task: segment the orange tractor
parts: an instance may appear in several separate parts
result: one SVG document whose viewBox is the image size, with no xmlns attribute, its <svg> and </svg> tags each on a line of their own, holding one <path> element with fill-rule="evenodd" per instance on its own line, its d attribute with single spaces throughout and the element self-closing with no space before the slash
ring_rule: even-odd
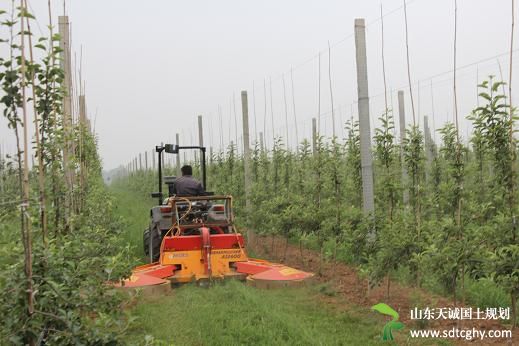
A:
<svg viewBox="0 0 519 346">
<path fill-rule="evenodd" d="M 173 194 L 174 190 L 175 177 L 166 177 L 165 180 L 169 190 L 168 197 L 163 200 L 162 185 L 162 158 L 163 152 L 175 154 L 184 149 L 198 149 L 201 153 L 201 166 L 203 177 L 203 186 L 206 190 L 205 147 L 180 147 L 176 145 L 167 144 L 163 146 L 157 146 L 159 191 L 151 196 L 159 199 L 159 205 L 150 210 L 150 226 L 144 231 L 143 240 L 145 253 L 150 259 L 150 263 L 133 269 L 131 277 L 119 284 L 125 287 L 141 287 L 193 282 L 206 282 L 214 279 L 237 278 L 265 286 L 281 286 L 304 280 L 314 275 L 279 264 L 257 259 L 249 259 L 245 247 L 244 236 L 235 228 L 232 200 L 232 195 L 218 195 L 208 192 L 201 196 L 181 196 Z"/>
</svg>

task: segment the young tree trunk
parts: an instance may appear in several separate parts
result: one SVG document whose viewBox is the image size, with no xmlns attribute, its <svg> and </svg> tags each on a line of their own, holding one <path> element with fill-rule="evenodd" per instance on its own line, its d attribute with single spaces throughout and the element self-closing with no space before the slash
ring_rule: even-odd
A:
<svg viewBox="0 0 519 346">
<path fill-rule="evenodd" d="M 286 259 L 286 256 L 288 248 L 289 243 L 289 239 L 287 234 L 285 241 L 285 245 L 283 257 L 283 263 Z"/>
<path fill-rule="evenodd" d="M 306 267 L 305 260 L 303 251 L 303 247 L 302 240 L 300 237 L 299 242 L 299 247 L 301 259 L 301 261 L 304 267 L 305 265 Z"/>
<path fill-rule="evenodd" d="M 320 243 L 319 254 L 319 270 L 318 274 L 319 276 L 323 276 L 323 245 L 324 244 Z"/>
<path fill-rule="evenodd" d="M 390 272 L 388 272 L 387 277 L 386 295 L 386 298 L 389 302 L 390 296 L 390 282 L 391 284 Z"/>
<path fill-rule="evenodd" d="M 511 296 L 512 314 L 512 326 L 514 330 L 517 326 L 517 298 L 516 296 L 512 291 Z"/>
<path fill-rule="evenodd" d="M 274 257 L 275 253 L 275 236 L 273 233 L 271 236 L 271 256 Z"/>
<path fill-rule="evenodd" d="M 338 238 L 339 237 L 335 236 L 334 245 L 334 255 L 333 253 L 334 260 L 334 264 L 333 271 L 334 277 L 336 273 L 337 261 L 337 252 L 338 242 Z"/>
</svg>

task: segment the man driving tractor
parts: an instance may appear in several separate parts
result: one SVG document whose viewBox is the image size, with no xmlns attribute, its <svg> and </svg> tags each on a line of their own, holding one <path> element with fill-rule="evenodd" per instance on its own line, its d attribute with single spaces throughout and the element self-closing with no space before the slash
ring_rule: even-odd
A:
<svg viewBox="0 0 519 346">
<path fill-rule="evenodd" d="M 192 176 L 192 167 L 189 165 L 184 165 L 181 169 L 182 176 L 176 179 L 173 189 L 173 193 L 177 195 L 184 196 L 198 196 L 206 194 L 204 188 L 201 183 L 201 182 L 196 179 Z"/>
</svg>

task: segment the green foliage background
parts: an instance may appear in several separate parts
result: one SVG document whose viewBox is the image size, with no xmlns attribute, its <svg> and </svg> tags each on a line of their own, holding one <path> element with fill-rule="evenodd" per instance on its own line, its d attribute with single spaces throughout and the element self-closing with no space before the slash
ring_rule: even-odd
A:
<svg viewBox="0 0 519 346">
<path fill-rule="evenodd" d="M 208 160 L 208 190 L 234 195 L 239 224 L 263 235 L 282 236 L 319 251 L 326 260 L 340 260 L 356 265 L 369 277 L 371 286 L 378 285 L 384 278 L 391 277 L 484 307 L 511 307 L 519 292 L 519 262 L 515 220 L 517 212 L 517 178 L 516 141 L 510 144 L 509 132 L 512 121 L 505 96 L 499 93 L 502 83 L 491 78 L 480 85 L 482 105 L 466 117 L 473 122 L 475 129 L 468 146 L 457 142 L 456 127 L 448 122 L 439 132 L 441 144 L 425 143 L 424 134 L 418 127 L 408 126 L 404 143 L 396 143 L 391 110 L 381 116 L 382 126 L 375 130 L 373 154 L 374 158 L 376 215 L 365 216 L 362 211 L 359 132 L 357 123 L 344 124 L 349 136 L 343 140 L 318 137 L 315 148 L 305 139 L 296 151 L 287 150 L 282 138 L 276 138 L 272 150 L 265 150 L 256 143 L 251 156 L 252 177 L 251 210 L 247 213 L 245 209 L 243 157 L 237 153 L 237 147 L 229 146 L 225 152 L 214 153 Z M 136 170 L 114 182 L 146 194 L 156 189 L 156 172 Z M 408 180 L 402 181 L 402 166 L 408 170 Z M 176 175 L 173 167 L 166 167 L 165 175 Z M 409 192 L 409 204 L 403 204 L 404 190 Z M 427 162 L 425 149 L 431 150 L 432 160 Z M 374 231 L 377 240 L 371 242 L 367 234 Z M 486 294 L 473 294 L 479 289 L 485 291 L 490 300 L 482 297 Z M 194 161 L 195 175 L 199 175 L 199 162 Z"/>
</svg>

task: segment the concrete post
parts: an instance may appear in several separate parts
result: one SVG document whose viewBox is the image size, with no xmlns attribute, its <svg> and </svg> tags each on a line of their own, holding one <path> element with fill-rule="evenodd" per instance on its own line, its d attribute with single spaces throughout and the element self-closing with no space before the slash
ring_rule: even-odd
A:
<svg viewBox="0 0 519 346">
<path fill-rule="evenodd" d="M 409 192 L 407 188 L 408 176 L 406 166 L 404 160 L 404 153 L 403 146 L 405 139 L 406 135 L 405 130 L 406 126 L 405 121 L 405 114 L 404 93 L 401 89 L 398 92 L 399 122 L 400 134 L 401 153 L 402 171 L 402 184 L 404 188 L 403 191 L 403 201 L 406 206 L 409 202 Z"/>
<path fill-rule="evenodd" d="M 374 210 L 373 171 L 372 163 L 371 142 L 370 122 L 369 115 L 369 102 L 368 87 L 367 64 L 366 44 L 365 31 L 365 23 L 364 19 L 355 19 L 355 37 L 356 55 L 357 75 L 358 97 L 359 128 L 360 132 L 361 167 L 363 195 L 363 210 L 365 214 L 372 214 Z"/>
<path fill-rule="evenodd" d="M 63 160 L 65 180 L 69 191 L 72 191 L 74 180 L 74 173 L 72 167 L 70 167 L 70 160 L 74 153 L 74 149 L 70 140 L 70 136 L 72 124 L 72 88 L 71 60 L 69 34 L 69 23 L 68 16 L 58 16 L 58 27 L 60 38 L 60 45 L 61 53 L 60 66 L 64 73 L 64 82 L 65 94 L 63 102 L 63 125 L 65 133 L 65 141 L 63 151 Z M 67 198 L 67 204 L 70 209 L 72 205 L 72 199 Z"/>
<path fill-rule="evenodd" d="M 317 122 L 316 118 L 312 118 L 312 150 L 314 155 L 316 155 L 317 151 Z"/>
<path fill-rule="evenodd" d="M 156 167 L 155 160 L 155 154 L 153 150 L 150 153 L 152 160 L 152 168 L 154 171 Z"/>
<path fill-rule="evenodd" d="M 145 169 L 147 172 L 148 168 L 148 157 L 147 153 L 149 152 L 145 151 L 144 153 L 145 159 Z"/>
<path fill-rule="evenodd" d="M 138 156 L 139 164 L 139 170 L 142 170 L 142 155 L 143 154 L 139 153 L 139 158 Z"/>
<path fill-rule="evenodd" d="M 86 114 L 86 104 L 85 95 L 80 95 L 79 98 L 79 107 L 80 115 L 79 113 L 80 119 L 80 124 L 85 127 L 87 127 Z"/>
<path fill-rule="evenodd" d="M 264 147 L 264 141 L 263 132 L 260 131 L 259 134 L 260 148 L 261 152 L 264 152 L 265 148 Z"/>
<path fill-rule="evenodd" d="M 203 130 L 202 115 L 199 115 L 198 118 L 198 126 L 199 142 L 199 146 L 203 147 L 204 146 L 203 137 Z"/>
<path fill-rule="evenodd" d="M 243 137 L 244 169 L 244 179 L 245 193 L 247 216 L 250 211 L 251 204 L 250 201 L 250 197 L 251 183 L 250 185 L 251 178 L 250 155 L 249 132 L 248 106 L 247 92 L 242 90 L 241 94 L 242 108 Z"/>
</svg>

